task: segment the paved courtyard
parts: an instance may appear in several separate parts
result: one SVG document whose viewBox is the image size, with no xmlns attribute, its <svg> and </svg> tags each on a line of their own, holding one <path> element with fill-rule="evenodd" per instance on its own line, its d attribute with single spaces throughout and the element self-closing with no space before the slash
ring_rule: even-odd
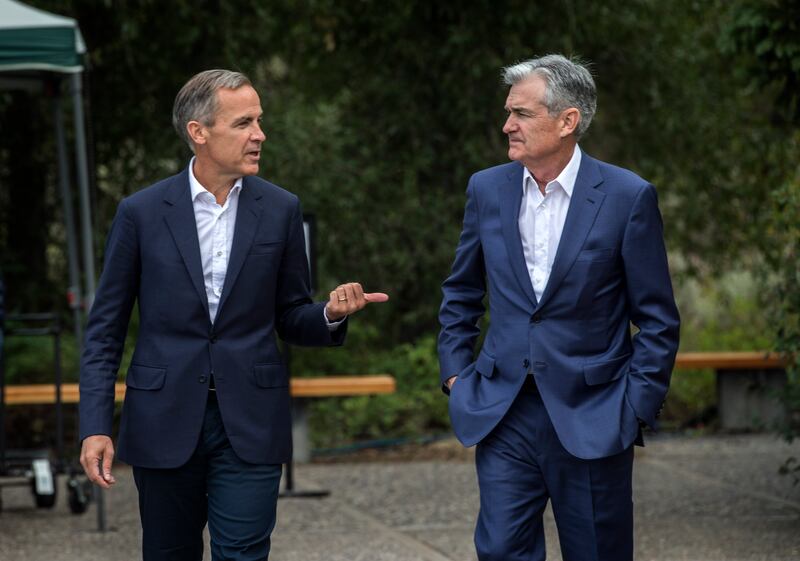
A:
<svg viewBox="0 0 800 561">
<path fill-rule="evenodd" d="M 800 486 L 776 472 L 780 464 L 791 455 L 800 458 L 800 442 L 790 446 L 770 435 L 711 436 L 695 437 L 667 435 L 650 441 L 646 449 L 637 449 L 635 468 L 636 545 L 637 561 L 800 561 Z M 272 561 L 475 561 L 471 535 L 478 503 L 475 474 L 469 453 L 459 452 L 452 441 L 431 445 L 454 453 L 431 455 L 437 460 L 315 464 L 296 467 L 297 488 L 331 490 L 330 497 L 323 499 L 282 499 L 279 504 L 279 522 L 273 537 Z M 62 497 L 53 511 L 34 511 L 30 493 L 23 489 L 4 489 L 4 511 L 0 516 L 0 561 L 122 561 L 139 559 L 139 530 L 135 493 L 129 468 L 117 467 L 118 484 L 107 496 L 108 518 L 112 531 L 97 534 L 94 505 L 83 517 L 70 515 Z M 548 560 L 561 560 L 554 524 L 547 515 Z"/>
</svg>

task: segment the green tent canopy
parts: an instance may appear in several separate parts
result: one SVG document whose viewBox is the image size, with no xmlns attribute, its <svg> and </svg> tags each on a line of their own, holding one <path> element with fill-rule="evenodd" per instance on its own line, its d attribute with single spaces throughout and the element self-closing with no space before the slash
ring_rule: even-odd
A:
<svg viewBox="0 0 800 561">
<path fill-rule="evenodd" d="M 0 72 L 11 71 L 44 71 L 64 73 L 79 73 L 83 70 L 81 59 L 86 50 L 84 42 L 75 19 L 56 15 L 33 8 L 13 0 L 0 0 Z"/>
</svg>

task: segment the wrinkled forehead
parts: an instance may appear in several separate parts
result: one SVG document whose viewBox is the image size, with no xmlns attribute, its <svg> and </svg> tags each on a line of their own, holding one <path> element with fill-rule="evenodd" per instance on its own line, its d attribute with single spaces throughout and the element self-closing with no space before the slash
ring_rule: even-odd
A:
<svg viewBox="0 0 800 561">
<path fill-rule="evenodd" d="M 546 83 L 543 78 L 534 74 L 512 85 L 509 90 L 505 105 L 506 109 L 510 109 L 514 107 L 529 107 L 539 105 L 543 105 L 546 91 Z"/>
</svg>

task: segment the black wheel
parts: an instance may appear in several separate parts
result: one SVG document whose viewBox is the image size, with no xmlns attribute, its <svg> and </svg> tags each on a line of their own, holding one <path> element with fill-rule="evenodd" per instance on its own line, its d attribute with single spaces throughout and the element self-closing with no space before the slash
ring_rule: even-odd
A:
<svg viewBox="0 0 800 561">
<path fill-rule="evenodd" d="M 49 494 L 40 494 L 34 491 L 35 500 L 37 508 L 53 508 L 56 503 L 56 496 L 57 494 L 54 488 L 53 493 Z"/>
<path fill-rule="evenodd" d="M 71 513 L 76 515 L 85 513 L 88 508 L 91 496 L 87 488 L 89 484 L 88 481 L 82 484 L 75 478 L 70 478 L 67 482 L 68 498 L 68 502 Z"/>
</svg>

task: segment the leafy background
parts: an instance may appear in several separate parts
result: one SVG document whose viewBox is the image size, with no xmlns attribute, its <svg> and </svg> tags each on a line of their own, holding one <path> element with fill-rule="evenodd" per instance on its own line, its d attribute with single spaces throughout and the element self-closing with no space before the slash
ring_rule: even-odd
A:
<svg viewBox="0 0 800 561">
<path fill-rule="evenodd" d="M 435 345 L 441 282 L 447 274 L 459 233 L 467 179 L 473 171 L 506 161 L 500 71 L 503 65 L 553 51 L 589 60 L 599 88 L 599 111 L 582 147 L 595 156 L 632 169 L 658 186 L 675 286 L 684 323 L 682 350 L 795 349 L 800 345 L 798 262 L 800 207 L 798 100 L 800 65 L 800 8 L 797 0 L 555 1 L 478 0 L 458 6 L 417 0 L 189 1 L 31 0 L 33 6 L 78 18 L 88 49 L 92 156 L 96 171 L 93 206 L 98 255 L 119 199 L 183 167 L 190 156 L 170 127 L 171 105 L 178 88 L 195 72 L 216 66 L 247 72 L 261 93 L 267 134 L 261 175 L 297 193 L 318 222 L 318 284 L 324 291 L 342 281 L 359 280 L 369 289 L 390 292 L 391 305 L 370 307 L 354 319 L 345 350 L 291 350 L 294 375 L 389 372 L 399 381 L 394 395 L 316 401 L 312 418 L 317 446 L 333 446 L 357 440 L 447 432 L 446 401 L 439 391 Z M 64 243 L 48 98 L 6 91 L 0 95 L 0 249 L 10 311 L 58 311 L 68 321 Z M 714 424 L 714 373 L 676 371 L 665 415 L 668 427 L 701 427 Z M 7 343 L 6 374 L 10 382 L 46 381 L 53 375 L 48 342 L 13 337 Z M 66 337 L 64 359 L 68 377 L 77 377 L 75 342 Z M 795 412 L 800 409 L 795 383 L 784 397 Z M 797 414 L 781 429 L 789 438 L 797 433 Z"/>
</svg>

